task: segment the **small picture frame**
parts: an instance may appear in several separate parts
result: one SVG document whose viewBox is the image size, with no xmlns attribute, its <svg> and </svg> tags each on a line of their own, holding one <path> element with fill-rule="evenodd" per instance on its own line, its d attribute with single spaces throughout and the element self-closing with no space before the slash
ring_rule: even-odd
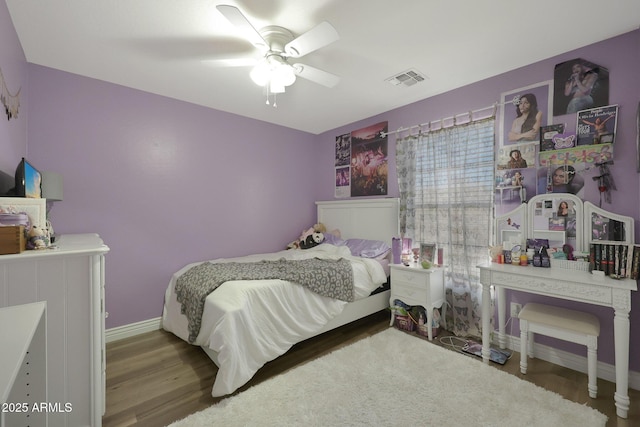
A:
<svg viewBox="0 0 640 427">
<path fill-rule="evenodd" d="M 421 243 L 420 248 L 420 260 L 423 261 L 427 261 L 433 264 L 435 263 L 436 245 L 437 244 L 427 243 Z"/>
<path fill-rule="evenodd" d="M 553 216 L 555 217 L 549 218 L 549 230 L 554 231 L 565 231 L 565 217 Z"/>
</svg>

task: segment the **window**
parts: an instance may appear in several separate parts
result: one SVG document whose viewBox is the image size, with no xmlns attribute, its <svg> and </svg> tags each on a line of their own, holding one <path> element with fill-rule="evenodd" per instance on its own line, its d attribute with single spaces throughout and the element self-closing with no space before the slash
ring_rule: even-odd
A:
<svg viewBox="0 0 640 427">
<path fill-rule="evenodd" d="M 444 250 L 444 263 L 447 267 L 448 286 L 452 291 L 449 296 L 460 301 L 451 301 L 454 317 L 460 314 L 463 318 L 454 318 L 455 332 L 463 335 L 479 333 L 479 313 L 473 313 L 473 307 L 480 307 L 474 300 L 479 300 L 481 295 L 477 265 L 486 261 L 491 232 L 494 180 L 494 119 L 490 118 L 402 139 L 397 141 L 396 155 L 401 205 L 401 228 L 407 237 L 411 237 L 415 242 L 435 243 Z"/>
</svg>

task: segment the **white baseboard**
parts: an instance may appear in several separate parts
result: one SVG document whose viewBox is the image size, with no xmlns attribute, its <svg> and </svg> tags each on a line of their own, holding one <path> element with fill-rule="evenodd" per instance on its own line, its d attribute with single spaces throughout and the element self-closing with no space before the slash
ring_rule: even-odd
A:
<svg viewBox="0 0 640 427">
<path fill-rule="evenodd" d="M 109 329 L 105 333 L 105 339 L 107 343 L 138 335 L 144 333 L 161 329 L 161 317 L 155 318 Z"/>
<path fill-rule="evenodd" d="M 536 358 L 552 363 L 580 372 L 587 373 L 587 360 L 586 355 L 582 356 L 537 343 L 534 343 L 534 354 Z M 598 361 L 597 370 L 598 378 L 615 383 L 616 381 L 615 366 L 604 362 Z M 640 372 L 633 371 L 629 371 L 629 387 L 635 390 L 640 390 Z M 506 335 L 507 347 L 513 351 L 520 352 L 520 337 L 516 336 Z M 497 340 L 497 333 L 493 338 Z"/>
</svg>

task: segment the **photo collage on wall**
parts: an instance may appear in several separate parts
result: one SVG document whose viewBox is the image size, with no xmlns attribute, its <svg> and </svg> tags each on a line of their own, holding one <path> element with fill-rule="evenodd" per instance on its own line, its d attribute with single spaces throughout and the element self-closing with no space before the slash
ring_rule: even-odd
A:
<svg viewBox="0 0 640 427">
<path fill-rule="evenodd" d="M 613 160 L 613 147 L 617 125 L 618 105 L 609 105 L 609 71 L 605 68 L 579 58 L 555 66 L 554 79 L 502 93 L 500 100 L 501 108 L 499 138 L 500 145 L 496 155 L 495 199 L 496 213 L 506 213 L 537 194 L 556 193 L 568 193 L 583 197 L 585 183 L 598 174 L 599 165 Z"/>
<path fill-rule="evenodd" d="M 496 158 L 495 195 L 496 204 L 503 213 L 512 210 L 517 204 L 524 203 L 537 194 L 537 148 L 539 144 L 541 127 L 550 124 L 550 115 L 552 99 L 551 86 L 551 81 L 547 81 L 500 94 L 501 109 L 499 138 L 500 142 Z"/>
<path fill-rule="evenodd" d="M 387 134 L 388 122 L 382 122 L 336 137 L 335 148 L 335 198 L 366 196 L 387 195 L 388 189 L 388 139 Z"/>
</svg>

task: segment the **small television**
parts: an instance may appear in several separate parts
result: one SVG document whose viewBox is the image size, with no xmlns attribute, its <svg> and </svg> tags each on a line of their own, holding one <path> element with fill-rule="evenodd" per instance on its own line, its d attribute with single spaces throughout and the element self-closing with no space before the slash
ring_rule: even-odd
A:
<svg viewBox="0 0 640 427">
<path fill-rule="evenodd" d="M 23 157 L 16 169 L 15 176 L 15 186 L 12 193 L 17 197 L 36 198 L 41 198 L 42 196 L 41 184 L 42 178 L 41 173 L 31 164 Z"/>
</svg>

